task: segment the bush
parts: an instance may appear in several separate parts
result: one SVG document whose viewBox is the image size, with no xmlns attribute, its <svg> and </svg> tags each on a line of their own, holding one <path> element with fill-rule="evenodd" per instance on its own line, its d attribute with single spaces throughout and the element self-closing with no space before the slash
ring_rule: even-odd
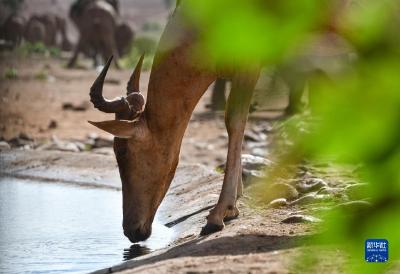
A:
<svg viewBox="0 0 400 274">
<path fill-rule="evenodd" d="M 16 68 L 9 68 L 5 70 L 4 74 L 4 78 L 9 79 L 17 79 L 18 77 L 18 73 Z"/>
<path fill-rule="evenodd" d="M 59 48 L 45 46 L 42 42 L 30 43 L 27 42 L 22 45 L 18 48 L 17 49 L 17 54 L 18 54 L 22 56 L 26 56 L 34 54 L 49 56 L 55 57 L 59 57 L 61 52 Z"/>
<path fill-rule="evenodd" d="M 143 70 L 148 70 L 152 67 L 152 62 L 157 47 L 157 43 L 155 39 L 147 36 L 143 36 L 141 37 L 137 37 L 133 42 L 131 46 L 129 51 L 121 61 L 123 67 L 130 68 L 135 67 L 141 55 L 145 53 L 145 58 L 143 64 Z"/>
<path fill-rule="evenodd" d="M 142 27 L 142 30 L 145 31 L 160 31 L 161 29 L 161 25 L 159 23 L 155 22 L 145 22 Z"/>
</svg>

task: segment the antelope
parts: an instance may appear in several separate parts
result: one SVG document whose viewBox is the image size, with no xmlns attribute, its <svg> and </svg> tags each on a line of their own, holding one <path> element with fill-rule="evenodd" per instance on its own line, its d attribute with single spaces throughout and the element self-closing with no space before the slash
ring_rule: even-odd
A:
<svg viewBox="0 0 400 274">
<path fill-rule="evenodd" d="M 143 61 L 142 55 L 128 82 L 126 97 L 119 97 L 112 100 L 105 99 L 102 94 L 104 81 L 112 58 L 110 58 L 92 86 L 90 92 L 91 101 L 96 109 L 108 113 L 115 113 L 115 119 L 101 122 L 88 122 L 99 128 L 114 135 L 114 150 L 122 182 L 123 204 L 123 224 L 124 234 L 133 242 L 145 240 L 151 235 L 151 226 L 156 212 L 168 189 L 174 176 L 178 164 L 182 139 L 194 108 L 210 85 L 219 77 L 231 81 L 231 90 L 226 104 L 225 123 L 228 134 L 228 148 L 225 173 L 219 198 L 214 208 L 210 210 L 207 221 L 200 234 L 204 235 L 222 230 L 225 226 L 224 222 L 239 217 L 237 201 L 243 194 L 241 155 L 242 143 L 252 95 L 260 73 L 260 64 L 236 65 L 234 57 L 228 65 L 222 66 L 214 60 L 205 63 L 197 58 L 193 58 L 201 32 L 187 23 L 178 5 L 165 28 L 160 40 L 153 64 L 148 85 L 147 100 L 141 94 L 139 88 L 140 73 Z M 342 0 L 345 4 L 348 0 Z"/>
<path fill-rule="evenodd" d="M 97 122 L 89 121 L 92 125 L 114 135 L 114 150 L 122 183 L 123 209 L 123 225 L 124 235 L 132 242 L 143 241 L 151 235 L 151 226 L 156 212 L 168 189 L 174 176 L 178 164 L 182 139 L 193 111 L 202 96 L 210 85 L 219 77 L 226 78 L 232 81 L 232 88 L 226 105 L 225 121 L 228 137 L 228 147 L 226 168 L 221 192 L 217 204 L 209 213 L 206 224 L 201 231 L 201 236 L 224 229 L 224 222 L 238 217 L 237 199 L 242 196 L 241 157 L 241 149 L 252 93 L 259 76 L 259 66 L 254 66 L 225 70 L 218 68 L 216 63 L 206 67 L 197 64 L 191 55 L 199 33 L 183 23 L 177 8 L 171 17 L 161 37 L 150 75 L 146 102 L 139 90 L 139 80 L 143 59 L 142 55 L 128 82 L 126 97 L 120 97 L 110 100 L 103 98 L 103 85 L 112 57 L 108 61 L 90 89 L 90 97 L 94 107 L 103 112 L 116 114 L 114 120 Z M 176 37 L 177 32 L 182 34 L 172 45 L 170 37 Z"/>
</svg>

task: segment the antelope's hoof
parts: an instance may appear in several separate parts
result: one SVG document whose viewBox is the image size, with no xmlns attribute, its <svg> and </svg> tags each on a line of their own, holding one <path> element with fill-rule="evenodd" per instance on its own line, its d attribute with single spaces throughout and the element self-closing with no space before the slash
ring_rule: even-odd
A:
<svg viewBox="0 0 400 274">
<path fill-rule="evenodd" d="M 229 206 L 227 210 L 224 218 L 223 221 L 228 221 L 238 218 L 240 212 L 239 211 L 236 206 Z"/>
<path fill-rule="evenodd" d="M 228 216 L 224 217 L 223 221 L 226 222 L 233 220 L 239 217 L 239 214 L 237 215 Z"/>
<path fill-rule="evenodd" d="M 224 225 L 220 225 L 212 224 L 207 223 L 206 226 L 203 227 L 200 233 L 201 236 L 209 235 L 210 234 L 220 231 L 224 228 Z"/>
</svg>

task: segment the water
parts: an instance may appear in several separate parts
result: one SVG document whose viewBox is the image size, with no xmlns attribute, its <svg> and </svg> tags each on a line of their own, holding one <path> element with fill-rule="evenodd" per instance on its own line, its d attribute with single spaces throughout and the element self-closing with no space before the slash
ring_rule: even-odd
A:
<svg viewBox="0 0 400 274">
<path fill-rule="evenodd" d="M 0 178 L 0 273 L 85 273 L 110 266 L 121 262 L 126 259 L 142 255 L 166 246 L 172 241 L 173 231 L 155 221 L 153 225 L 153 234 L 148 240 L 139 244 L 133 245 L 124 237 L 121 224 L 122 220 L 122 209 L 121 192 L 107 189 L 86 188 L 61 184 L 55 184 Z"/>
</svg>

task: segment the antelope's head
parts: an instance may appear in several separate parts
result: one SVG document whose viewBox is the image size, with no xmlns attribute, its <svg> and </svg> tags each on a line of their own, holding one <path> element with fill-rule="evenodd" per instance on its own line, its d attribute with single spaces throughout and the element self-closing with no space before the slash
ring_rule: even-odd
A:
<svg viewBox="0 0 400 274">
<path fill-rule="evenodd" d="M 93 125 L 115 136 L 114 141 L 114 149 L 122 181 L 123 203 L 123 225 L 124 233 L 133 243 L 147 239 L 151 233 L 151 226 L 157 209 L 172 179 L 171 167 L 174 163 L 170 163 L 160 147 L 158 138 L 151 133 L 147 125 L 144 110 L 145 100 L 139 91 L 139 81 L 141 68 L 143 60 L 142 56 L 127 84 L 127 96 L 108 100 L 103 97 L 102 93 L 104 81 L 112 58 L 110 58 L 92 86 L 90 92 L 91 101 L 96 108 L 107 113 L 115 113 L 115 119 L 101 122 L 88 122 Z"/>
</svg>

